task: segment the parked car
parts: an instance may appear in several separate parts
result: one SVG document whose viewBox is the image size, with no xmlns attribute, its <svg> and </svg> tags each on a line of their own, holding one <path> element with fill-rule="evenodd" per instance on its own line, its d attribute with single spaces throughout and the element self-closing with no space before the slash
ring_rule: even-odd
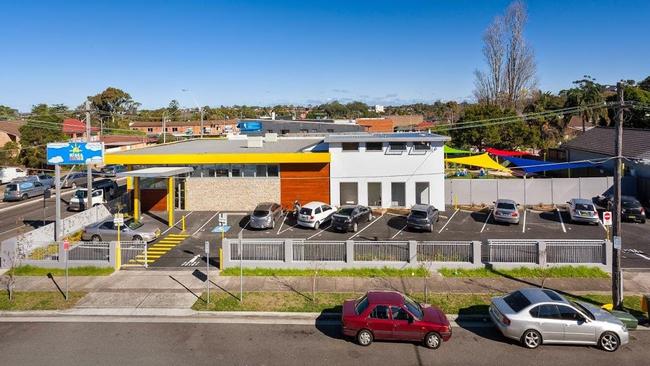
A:
<svg viewBox="0 0 650 366">
<path fill-rule="evenodd" d="M 621 219 L 624 220 L 634 221 L 644 223 L 646 222 L 646 215 L 644 207 L 639 201 L 639 200 L 632 196 L 623 195 L 621 198 Z M 614 210 L 613 196 L 612 194 L 600 195 L 602 196 L 595 197 L 594 201 L 600 206 L 610 211 Z"/>
<path fill-rule="evenodd" d="M 425 230 L 429 232 L 433 232 L 434 228 L 434 224 L 439 221 L 439 212 L 434 206 L 430 205 L 419 204 L 412 207 L 408 216 L 406 220 L 407 227 L 410 229 Z"/>
<path fill-rule="evenodd" d="M 107 166 L 103 167 L 99 173 L 99 175 L 106 177 L 114 177 L 119 173 L 126 171 L 126 167 L 122 165 L 105 165 Z"/>
<path fill-rule="evenodd" d="M 33 197 L 39 196 L 44 194 L 50 187 L 44 186 L 41 182 L 25 181 L 16 181 L 18 182 L 9 183 L 5 188 L 4 197 L 4 201 L 15 201 L 24 200 Z"/>
<path fill-rule="evenodd" d="M 84 172 L 73 172 L 61 178 L 61 188 L 76 188 L 79 186 L 87 186 L 87 174 Z"/>
<path fill-rule="evenodd" d="M 588 303 L 568 300 L 554 291 L 548 289 L 528 288 L 516 291 L 502 297 L 493 297 L 489 310 L 490 317 L 500 331 L 505 337 L 520 341 L 523 346 L 532 349 L 542 344 L 558 343 L 571 344 L 598 345 L 606 351 L 613 352 L 630 341 L 628 331 L 624 324 L 610 313 Z"/>
<path fill-rule="evenodd" d="M 23 177 L 27 177 L 27 172 L 25 169 L 17 167 L 0 167 L 0 184 L 8 183 L 17 178 Z"/>
<path fill-rule="evenodd" d="M 359 223 L 364 222 L 371 221 L 373 217 L 371 209 L 368 207 L 360 205 L 344 205 L 337 212 L 332 215 L 332 225 L 335 230 L 347 232 L 348 231 L 356 232 L 358 229 Z"/>
<path fill-rule="evenodd" d="M 40 174 L 42 175 L 29 175 L 27 176 L 14 179 L 12 182 L 18 182 L 25 181 L 38 182 L 42 183 L 45 187 L 52 188 L 54 185 L 54 178 L 50 176 L 45 174 Z"/>
<path fill-rule="evenodd" d="M 368 346 L 375 340 L 398 340 L 423 342 L 426 347 L 433 349 L 439 348 L 443 341 L 447 341 L 451 338 L 452 332 L 451 326 L 445 314 L 437 307 L 423 304 L 419 304 L 405 295 L 394 291 L 371 291 L 357 300 L 348 300 L 344 302 L 342 313 L 342 328 L 344 336 L 355 337 L 357 342 L 363 346 Z"/>
<path fill-rule="evenodd" d="M 495 221 L 500 222 L 506 223 L 519 224 L 519 218 L 518 205 L 515 201 L 507 199 L 499 199 L 494 202 L 493 216 Z"/>
<path fill-rule="evenodd" d="M 106 178 L 107 179 L 100 179 L 93 181 L 92 186 L 93 190 L 95 189 L 99 189 L 103 190 L 104 196 L 109 199 L 113 198 L 116 194 L 118 189 L 118 185 L 114 180 Z"/>
<path fill-rule="evenodd" d="M 300 226 L 312 228 L 317 229 L 326 221 L 330 220 L 335 211 L 332 207 L 322 202 L 314 201 L 302 206 L 299 213 L 297 222 Z"/>
<path fill-rule="evenodd" d="M 70 200 L 69 204 L 67 208 L 70 211 L 82 211 L 86 208 L 88 189 L 86 188 L 81 188 L 76 190 L 74 194 Z M 104 196 L 104 191 L 100 189 L 94 189 L 92 195 L 91 199 L 92 207 L 94 207 L 105 203 Z"/>
<path fill-rule="evenodd" d="M 144 223 L 135 221 L 132 219 L 127 219 L 121 227 L 120 239 L 124 240 L 143 241 L 150 242 L 157 239 L 160 235 L 160 229 L 152 223 Z M 112 218 L 90 225 L 84 228 L 81 238 L 85 241 L 113 241 L 117 240 L 117 231 Z"/>
<path fill-rule="evenodd" d="M 249 226 L 252 228 L 263 229 L 270 228 L 274 228 L 277 220 L 282 217 L 282 210 L 281 206 L 277 203 L 269 202 L 265 202 L 257 205 L 253 212 L 250 216 Z"/>
<path fill-rule="evenodd" d="M 569 210 L 571 221 L 578 222 L 584 222 L 598 224 L 600 220 L 599 219 L 598 213 L 592 201 L 586 199 L 574 198 L 567 202 Z"/>
</svg>

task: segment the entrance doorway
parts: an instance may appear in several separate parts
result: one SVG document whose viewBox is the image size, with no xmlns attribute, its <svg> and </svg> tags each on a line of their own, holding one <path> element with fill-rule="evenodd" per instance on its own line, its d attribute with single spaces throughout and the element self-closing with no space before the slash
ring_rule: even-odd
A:
<svg viewBox="0 0 650 366">
<path fill-rule="evenodd" d="M 415 198 L 416 204 L 428 204 L 430 203 L 429 196 L 430 198 L 429 189 L 429 182 L 416 182 L 415 187 L 415 191 L 416 196 Z"/>
<path fill-rule="evenodd" d="M 405 200 L 405 182 L 391 182 L 391 206 L 396 207 L 406 207 Z"/>
<path fill-rule="evenodd" d="M 382 205 L 381 182 L 368 182 L 368 206 L 375 207 L 381 207 Z"/>
<path fill-rule="evenodd" d="M 353 205 L 358 203 L 358 186 L 356 182 L 340 182 L 340 205 Z"/>
</svg>

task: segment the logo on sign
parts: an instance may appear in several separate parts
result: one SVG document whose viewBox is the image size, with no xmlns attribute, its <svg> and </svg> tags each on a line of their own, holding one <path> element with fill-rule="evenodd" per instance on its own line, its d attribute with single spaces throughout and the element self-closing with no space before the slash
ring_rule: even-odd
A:
<svg viewBox="0 0 650 366">
<path fill-rule="evenodd" d="M 612 225 L 612 212 L 608 211 L 604 211 L 606 212 L 603 212 L 603 225 L 610 226 Z"/>
<path fill-rule="evenodd" d="M 70 241 L 66 240 L 63 242 L 64 250 L 67 251 L 69 250 L 69 242 Z"/>
</svg>

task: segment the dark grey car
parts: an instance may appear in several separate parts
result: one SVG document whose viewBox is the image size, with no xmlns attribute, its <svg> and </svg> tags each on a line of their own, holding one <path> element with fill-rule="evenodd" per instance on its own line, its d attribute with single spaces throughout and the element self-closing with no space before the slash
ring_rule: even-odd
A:
<svg viewBox="0 0 650 366">
<path fill-rule="evenodd" d="M 68 174 L 68 176 L 61 178 L 61 188 L 74 188 L 87 185 L 87 174 L 84 172 L 75 172 Z"/>
<path fill-rule="evenodd" d="M 411 229 L 424 230 L 429 232 L 433 232 L 435 222 L 439 221 L 439 212 L 434 206 L 430 205 L 419 204 L 413 206 L 407 218 L 406 223 L 408 228 Z"/>
<path fill-rule="evenodd" d="M 261 229 L 270 228 L 274 228 L 276 220 L 282 216 L 282 209 L 280 205 L 276 203 L 270 202 L 265 202 L 257 205 L 250 217 L 249 226 L 252 228 Z"/>
<path fill-rule="evenodd" d="M 338 231 L 349 231 L 356 232 L 360 224 L 358 223 L 371 221 L 373 217 L 371 209 L 368 207 L 360 205 L 344 205 L 332 216 L 332 227 Z"/>
</svg>

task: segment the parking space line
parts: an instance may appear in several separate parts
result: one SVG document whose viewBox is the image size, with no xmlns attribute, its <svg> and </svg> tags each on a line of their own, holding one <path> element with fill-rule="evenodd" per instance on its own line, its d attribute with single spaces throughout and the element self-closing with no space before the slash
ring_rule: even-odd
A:
<svg viewBox="0 0 650 366">
<path fill-rule="evenodd" d="M 172 226 L 167 229 L 160 234 L 160 236 L 164 235 L 166 233 L 171 230 L 171 229 L 176 227 L 180 222 L 181 224 L 182 219 L 181 217 L 173 226 Z M 188 214 L 184 215 L 185 217 L 186 218 L 190 216 L 194 211 L 190 211 Z"/>
<path fill-rule="evenodd" d="M 561 213 L 562 212 L 558 209 L 560 208 L 556 208 L 556 210 L 558 214 L 559 219 L 562 227 L 563 232 L 566 233 L 566 230 Z"/>
<path fill-rule="evenodd" d="M 372 225 L 384 216 L 384 214 L 383 214 L 377 218 L 373 221 L 371 222 L 365 227 L 357 232 L 349 238 L 347 239 L 350 240 L 354 238 L 354 237 L 358 235 Z"/>
<path fill-rule="evenodd" d="M 238 234 L 244 230 L 245 229 L 246 229 L 250 222 L 250 217 L 249 219 L 246 223 L 244 227 L 242 227 L 238 233 Z"/>
<path fill-rule="evenodd" d="M 315 234 L 312 235 L 306 238 L 306 240 L 308 240 L 316 236 L 321 234 L 326 230 L 332 226 L 331 221 L 330 219 L 330 225 L 329 225 Z"/>
<path fill-rule="evenodd" d="M 195 235 L 205 227 L 214 217 L 218 215 L 220 211 L 218 211 L 213 215 L 200 227 L 191 235 L 193 236 Z"/>
<path fill-rule="evenodd" d="M 522 233 L 525 233 L 526 225 L 527 210 L 528 209 L 524 208 L 524 215 L 523 220 Z"/>
<path fill-rule="evenodd" d="M 279 228 L 276 235 L 279 235 L 282 228 L 288 216 L 288 212 L 284 214 L 283 215 L 283 216 L 280 227 Z"/>
<path fill-rule="evenodd" d="M 390 238 L 391 239 L 393 239 L 403 231 L 407 226 L 407 224 L 405 224 L 397 233 Z"/>
<path fill-rule="evenodd" d="M 455 211 L 448 220 L 438 232 L 439 233 L 441 233 L 446 227 L 453 218 L 459 211 L 459 209 L 456 209 Z"/>
<path fill-rule="evenodd" d="M 480 232 L 482 233 L 484 230 L 492 214 L 492 210 L 491 209 L 488 215 Z"/>
</svg>

